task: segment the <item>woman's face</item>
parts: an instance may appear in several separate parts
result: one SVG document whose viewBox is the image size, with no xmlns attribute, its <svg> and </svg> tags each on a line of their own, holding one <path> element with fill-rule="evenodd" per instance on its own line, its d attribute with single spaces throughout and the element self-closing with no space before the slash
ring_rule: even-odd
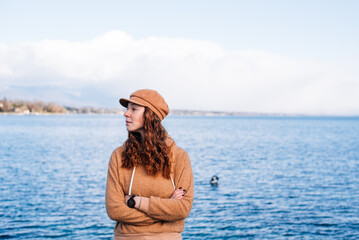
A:
<svg viewBox="0 0 359 240">
<path fill-rule="evenodd" d="M 128 131 L 133 132 L 137 132 L 143 128 L 144 124 L 144 115 L 145 107 L 134 104 L 129 102 L 128 105 L 127 110 L 124 114 L 124 115 L 126 118 L 126 126 Z"/>
</svg>

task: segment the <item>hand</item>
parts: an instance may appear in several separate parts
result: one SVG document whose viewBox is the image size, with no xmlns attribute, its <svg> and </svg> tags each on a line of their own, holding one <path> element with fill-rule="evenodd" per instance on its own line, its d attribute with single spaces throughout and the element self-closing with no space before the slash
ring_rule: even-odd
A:
<svg viewBox="0 0 359 240">
<path fill-rule="evenodd" d="M 185 194 L 187 193 L 186 190 L 182 190 L 182 187 L 179 187 L 181 188 L 175 190 L 172 194 L 170 198 L 173 199 L 182 199 Z"/>
</svg>

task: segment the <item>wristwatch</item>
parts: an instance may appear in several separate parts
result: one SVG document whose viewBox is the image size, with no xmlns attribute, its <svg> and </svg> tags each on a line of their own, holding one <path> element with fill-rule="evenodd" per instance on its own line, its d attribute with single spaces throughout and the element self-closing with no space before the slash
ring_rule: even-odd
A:
<svg viewBox="0 0 359 240">
<path fill-rule="evenodd" d="M 132 195 L 127 202 L 127 206 L 131 208 L 134 208 L 136 203 L 134 199 L 134 197 L 138 196 L 136 195 Z"/>
</svg>

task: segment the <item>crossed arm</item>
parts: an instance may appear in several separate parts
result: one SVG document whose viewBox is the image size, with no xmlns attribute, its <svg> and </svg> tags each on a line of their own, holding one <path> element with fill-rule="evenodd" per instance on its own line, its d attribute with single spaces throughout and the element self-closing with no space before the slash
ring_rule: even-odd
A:
<svg viewBox="0 0 359 240">
<path fill-rule="evenodd" d="M 128 223 L 135 225 L 147 225 L 161 220 L 153 218 L 142 212 L 128 207 L 125 202 L 125 195 L 122 188 L 119 183 L 118 175 L 117 164 L 115 153 L 113 153 L 109 163 L 106 190 L 106 209 L 109 217 L 113 220 Z"/>
<path fill-rule="evenodd" d="M 106 192 L 106 207 L 109 217 L 114 220 L 132 224 L 135 225 L 146 225 L 161 221 L 174 221 L 186 218 L 190 212 L 193 200 L 193 178 L 191 166 L 187 153 L 183 151 L 178 157 L 182 158 L 182 161 L 177 161 L 176 165 L 175 184 L 180 187 L 173 192 L 170 198 L 150 197 L 134 197 L 136 203 L 135 208 L 129 208 L 126 203 L 130 196 L 125 195 L 119 183 L 116 157 L 114 153 L 110 160 L 108 174 Z"/>
</svg>

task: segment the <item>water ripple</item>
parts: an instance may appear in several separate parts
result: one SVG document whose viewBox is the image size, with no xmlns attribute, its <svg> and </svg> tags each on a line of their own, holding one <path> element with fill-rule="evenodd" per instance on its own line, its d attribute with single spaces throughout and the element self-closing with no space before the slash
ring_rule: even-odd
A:
<svg viewBox="0 0 359 240">
<path fill-rule="evenodd" d="M 241 117 L 171 117 L 164 121 L 166 128 L 179 145 L 188 151 L 191 157 L 195 183 L 195 199 L 191 213 L 186 221 L 183 239 L 359 239 L 359 118 L 275 118 Z M 113 149 L 122 144 L 127 135 L 123 125 L 124 119 L 119 116 L 0 116 L 0 223 L 0 239 L 111 239 L 114 225 L 106 213 L 104 199 L 108 159 Z M 221 178 L 218 187 L 210 186 L 209 181 L 214 173 Z"/>
</svg>

